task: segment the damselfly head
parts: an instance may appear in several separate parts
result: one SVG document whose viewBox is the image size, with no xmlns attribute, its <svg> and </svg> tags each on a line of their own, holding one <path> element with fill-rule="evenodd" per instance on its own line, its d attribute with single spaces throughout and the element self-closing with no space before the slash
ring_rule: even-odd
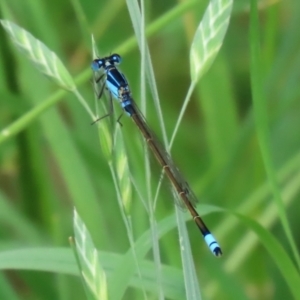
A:
<svg viewBox="0 0 300 300">
<path fill-rule="evenodd" d="M 98 71 L 102 68 L 104 64 L 102 59 L 97 59 L 93 60 L 93 61 L 91 65 L 92 70 L 94 71 Z"/>
<path fill-rule="evenodd" d="M 112 64 L 117 64 L 121 63 L 122 59 L 120 55 L 117 54 L 113 54 L 110 56 L 110 60 Z"/>
</svg>

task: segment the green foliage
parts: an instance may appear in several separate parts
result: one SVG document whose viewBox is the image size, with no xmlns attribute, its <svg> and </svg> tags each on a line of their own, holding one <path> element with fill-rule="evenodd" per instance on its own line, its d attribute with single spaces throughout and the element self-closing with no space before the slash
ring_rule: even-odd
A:
<svg viewBox="0 0 300 300">
<path fill-rule="evenodd" d="M 299 113 L 300 37 L 298 33 L 300 3 L 290 0 L 233 1 L 225 0 L 171 2 L 167 1 L 145 2 L 112 0 L 88 1 L 12 1 L 1 1 L 1 59 L 0 80 L 1 88 L 0 174 L 1 178 L 0 205 L 1 242 L 0 269 L 5 271 L 0 278 L 0 299 L 247 299 L 299 299 L 299 238 L 298 228 L 300 165 Z M 92 73 L 90 66 L 93 57 L 106 55 L 117 52 L 124 58 L 120 68 L 129 80 L 133 96 L 152 129 L 162 140 L 199 198 L 198 210 L 207 222 L 225 254 L 218 260 L 208 251 L 190 216 L 171 204 L 173 195 L 160 179 L 160 173 L 137 129 L 126 115 L 121 118 L 122 127 L 116 121 L 122 111 L 114 99 L 114 117 L 90 124 L 109 111 L 109 98 L 96 99 L 95 92 L 99 87 L 90 83 L 99 75 Z"/>
<path fill-rule="evenodd" d="M 221 0 L 215 0 L 210 2 L 200 23 L 196 31 L 190 51 L 190 64 L 192 81 L 197 82 L 202 75 L 207 71 L 213 62 L 223 42 L 224 36 L 226 32 L 230 18 L 233 2 L 230 0 L 225 1 Z"/>
<path fill-rule="evenodd" d="M 3 20 L 1 23 L 15 44 L 24 54 L 27 58 L 31 60 L 34 65 L 39 71 L 52 79 L 60 86 L 66 89 L 71 91 L 75 89 L 75 85 L 71 76 L 61 62 L 55 53 L 47 48 L 44 44 L 35 38 L 29 33 L 25 30 L 13 23 L 12 22 Z"/>
<path fill-rule="evenodd" d="M 98 252 L 94 245 L 90 235 L 86 227 L 80 218 L 75 208 L 74 213 L 74 226 L 75 242 L 73 246 L 78 265 L 80 269 L 80 273 L 82 277 L 84 284 L 87 286 L 86 291 L 88 294 L 87 296 L 92 299 L 108 299 L 107 290 L 107 276 L 100 262 Z M 71 239 L 71 245 L 73 242 Z"/>
</svg>

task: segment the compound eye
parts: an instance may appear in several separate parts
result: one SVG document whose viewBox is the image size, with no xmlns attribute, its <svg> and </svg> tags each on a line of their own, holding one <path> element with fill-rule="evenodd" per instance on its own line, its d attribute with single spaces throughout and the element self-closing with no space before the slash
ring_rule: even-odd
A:
<svg viewBox="0 0 300 300">
<path fill-rule="evenodd" d="M 111 55 L 111 61 L 116 64 L 117 64 L 121 63 L 122 59 L 120 55 L 116 54 L 112 54 L 114 55 Z"/>
<path fill-rule="evenodd" d="M 93 60 L 93 61 L 91 65 L 92 70 L 95 71 L 99 71 L 103 66 L 103 61 L 100 59 L 97 59 Z"/>
</svg>

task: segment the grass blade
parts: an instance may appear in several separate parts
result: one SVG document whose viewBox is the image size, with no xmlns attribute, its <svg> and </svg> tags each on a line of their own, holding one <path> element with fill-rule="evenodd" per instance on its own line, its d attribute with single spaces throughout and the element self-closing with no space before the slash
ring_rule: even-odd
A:
<svg viewBox="0 0 300 300">
<path fill-rule="evenodd" d="M 299 289 L 300 283 L 300 276 L 298 271 L 295 267 L 294 264 L 285 250 L 271 234 L 268 230 L 262 227 L 259 223 L 252 220 L 240 214 L 236 214 L 236 216 L 256 233 L 260 240 L 269 253 L 269 255 L 273 258 L 275 263 L 280 270 L 281 274 L 284 278 L 294 298 L 292 299 L 300 299 Z"/>
<path fill-rule="evenodd" d="M 55 81 L 58 85 L 67 90 L 73 91 L 75 88 L 75 84 L 71 76 L 60 60 L 54 52 L 50 50 L 47 46 L 37 39 L 27 31 L 12 22 L 5 20 L 0 20 L 1 24 L 10 36 L 12 40 L 20 51 L 24 53 L 28 59 L 30 59 L 36 68 L 51 79 Z"/>
<path fill-rule="evenodd" d="M 197 82 L 202 75 L 207 71 L 213 62 L 223 42 L 224 37 L 228 27 L 233 1 L 231 0 L 211 0 L 205 12 L 203 19 L 197 29 L 190 51 L 190 57 L 191 77 L 193 82 Z"/>
<path fill-rule="evenodd" d="M 191 250 L 191 246 L 189 240 L 189 238 L 185 222 L 183 218 L 182 212 L 176 205 L 175 208 L 177 220 L 179 235 L 179 239 L 181 256 L 183 269 L 185 286 L 186 294 L 186 299 L 196 300 L 200 300 L 202 299 L 199 285 L 196 273 Z"/>
<path fill-rule="evenodd" d="M 281 195 L 274 164 L 271 157 L 271 153 L 269 146 L 268 110 L 266 98 L 263 90 L 262 79 L 263 70 L 262 69 L 263 64 L 262 64 L 259 40 L 260 36 L 259 34 L 260 30 L 259 25 L 257 7 L 257 1 L 251 0 L 251 7 L 250 39 L 251 53 L 251 80 L 253 104 L 259 143 L 267 175 L 272 191 L 274 199 L 278 208 L 278 212 L 284 229 L 289 242 L 298 265 L 300 268 L 300 258 L 290 227 Z"/>
<path fill-rule="evenodd" d="M 197 82 L 200 78 L 209 68 L 213 62 L 223 42 L 224 37 L 227 30 L 232 9 L 233 1 L 231 0 L 212 0 L 206 10 L 204 16 L 197 29 L 190 51 L 190 69 L 192 82 L 185 98 L 170 140 L 169 150 L 172 146 L 180 124 L 189 102 Z"/>
<path fill-rule="evenodd" d="M 108 299 L 107 291 L 107 287 L 106 274 L 101 265 L 99 261 L 98 253 L 94 245 L 90 235 L 84 223 L 83 223 L 76 210 L 74 208 L 74 228 L 76 247 L 77 252 L 80 263 L 80 267 L 82 276 L 87 285 L 95 297 L 95 299 Z"/>
</svg>

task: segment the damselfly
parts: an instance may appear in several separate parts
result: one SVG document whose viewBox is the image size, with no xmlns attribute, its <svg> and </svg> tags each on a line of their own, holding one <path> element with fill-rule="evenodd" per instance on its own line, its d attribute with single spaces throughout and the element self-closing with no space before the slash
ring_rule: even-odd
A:
<svg viewBox="0 0 300 300">
<path fill-rule="evenodd" d="M 103 78 L 106 82 L 100 90 L 99 99 L 101 96 L 106 85 L 108 90 L 120 103 L 125 112 L 131 117 L 141 132 L 154 155 L 172 184 L 181 201 L 180 206 L 186 207 L 189 211 L 202 234 L 207 245 L 215 256 L 221 256 L 222 254 L 221 248 L 197 212 L 194 207 L 197 202 L 197 198 L 173 162 L 172 158 L 170 156 L 149 128 L 143 116 L 133 100 L 128 83 L 124 75 L 118 70 L 117 66 L 121 61 L 121 57 L 117 54 L 113 54 L 113 55 L 99 59 L 95 59 L 92 63 L 92 69 L 95 71 L 105 71 L 97 80 L 99 83 Z"/>
</svg>

